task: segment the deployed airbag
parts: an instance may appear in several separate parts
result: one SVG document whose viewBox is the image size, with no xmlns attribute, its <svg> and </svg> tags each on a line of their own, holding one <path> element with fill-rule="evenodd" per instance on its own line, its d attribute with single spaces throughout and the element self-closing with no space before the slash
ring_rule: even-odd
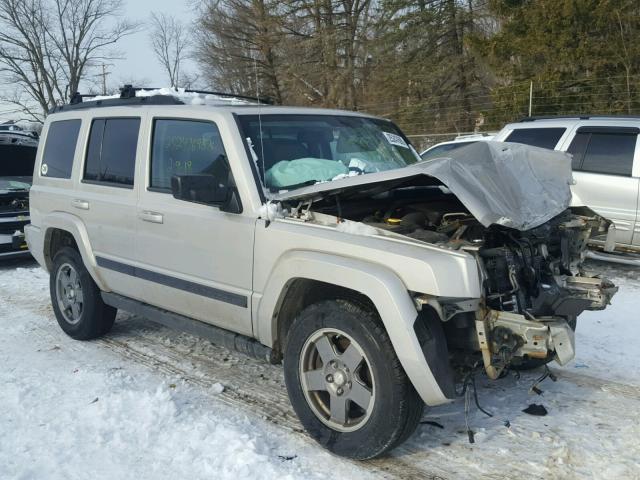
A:
<svg viewBox="0 0 640 480">
<path fill-rule="evenodd" d="M 339 175 L 348 173 L 348 169 L 342 162 L 315 158 L 303 158 L 289 161 L 284 160 L 277 163 L 266 172 L 265 178 L 267 186 L 271 188 L 284 188 L 303 184 L 310 181 L 328 181 Z"/>
</svg>

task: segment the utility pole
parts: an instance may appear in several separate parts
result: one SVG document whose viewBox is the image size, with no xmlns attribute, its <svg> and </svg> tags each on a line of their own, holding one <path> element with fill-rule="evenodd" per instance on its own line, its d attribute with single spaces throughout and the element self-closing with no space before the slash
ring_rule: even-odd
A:
<svg viewBox="0 0 640 480">
<path fill-rule="evenodd" d="M 530 81 L 529 98 L 529 117 L 533 116 L 532 115 L 532 107 L 533 89 L 533 81 Z"/>
<path fill-rule="evenodd" d="M 107 95 L 106 83 L 106 79 L 107 75 L 111 73 L 111 72 L 106 71 L 106 64 L 102 63 L 102 75 L 101 73 L 102 81 L 102 95 Z"/>
</svg>

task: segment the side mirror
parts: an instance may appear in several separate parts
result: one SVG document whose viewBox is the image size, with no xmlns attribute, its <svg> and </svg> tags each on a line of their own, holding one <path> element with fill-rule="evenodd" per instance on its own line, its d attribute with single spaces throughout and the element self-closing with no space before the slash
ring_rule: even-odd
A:
<svg viewBox="0 0 640 480">
<path fill-rule="evenodd" d="M 174 198 L 186 201 L 211 205 L 223 206 L 229 201 L 232 195 L 233 188 L 228 185 L 226 179 L 222 180 L 208 174 L 191 174 L 187 175 L 177 175 L 172 177 L 171 182 L 171 188 Z"/>
</svg>

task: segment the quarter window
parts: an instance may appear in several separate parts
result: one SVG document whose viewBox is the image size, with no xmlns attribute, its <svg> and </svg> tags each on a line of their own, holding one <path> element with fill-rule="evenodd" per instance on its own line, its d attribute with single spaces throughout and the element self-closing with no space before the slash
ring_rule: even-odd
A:
<svg viewBox="0 0 640 480">
<path fill-rule="evenodd" d="M 227 171 L 225 164 L 226 160 L 226 154 L 218 128 L 214 123 L 207 121 L 167 119 L 157 119 L 154 123 L 151 163 L 150 188 L 162 191 L 171 191 L 171 176 L 190 174 L 206 174 L 218 176 Z"/>
<path fill-rule="evenodd" d="M 84 181 L 97 182 L 119 186 L 132 187 L 134 183 L 135 162 L 140 122 L 140 118 L 112 118 L 108 119 L 95 119 L 92 123 L 85 165 Z"/>
<path fill-rule="evenodd" d="M 554 149 L 562 135 L 565 133 L 566 128 L 523 128 L 519 129 L 515 129 L 504 141 L 524 144 L 532 146 L 550 149 Z"/>
<path fill-rule="evenodd" d="M 41 175 L 47 177 L 70 179 L 71 175 L 76 146 L 81 123 L 79 119 L 77 120 L 64 120 L 52 122 L 49 126 L 41 166 Z"/>
</svg>

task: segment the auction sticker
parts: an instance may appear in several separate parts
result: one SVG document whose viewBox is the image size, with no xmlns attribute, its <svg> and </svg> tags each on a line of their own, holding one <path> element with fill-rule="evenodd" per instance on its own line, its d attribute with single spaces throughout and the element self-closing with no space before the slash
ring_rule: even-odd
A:
<svg viewBox="0 0 640 480">
<path fill-rule="evenodd" d="M 409 147 L 402 137 L 396 134 L 391 133 L 387 132 L 382 132 L 385 137 L 390 144 L 402 147 L 408 149 Z"/>
</svg>

